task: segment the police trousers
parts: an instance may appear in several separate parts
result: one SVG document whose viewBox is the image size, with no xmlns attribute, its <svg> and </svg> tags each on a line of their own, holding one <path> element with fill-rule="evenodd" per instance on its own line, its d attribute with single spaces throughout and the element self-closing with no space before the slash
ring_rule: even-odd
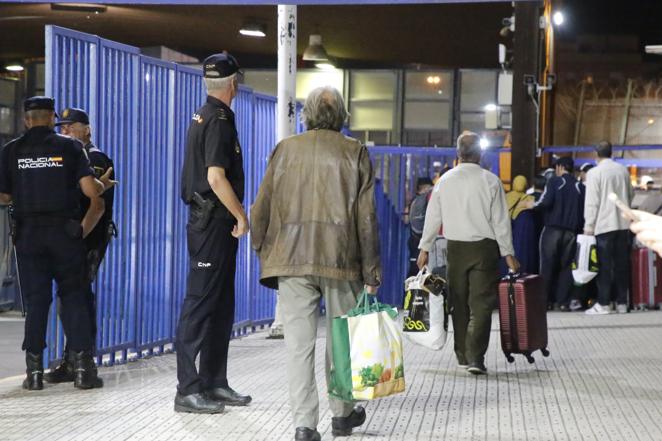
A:
<svg viewBox="0 0 662 441">
<path fill-rule="evenodd" d="M 204 230 L 199 230 L 192 227 L 191 222 L 187 225 L 187 241 L 190 263 L 186 293 L 178 325 L 176 340 L 178 391 L 183 395 L 198 393 L 217 387 L 228 387 L 227 374 L 227 363 L 228 349 L 234 321 L 235 298 L 234 287 L 238 241 L 231 234 L 235 222 L 227 219 L 213 218 Z M 199 372 L 195 363 L 199 354 Z"/>
<path fill-rule="evenodd" d="M 454 347 L 457 359 L 460 364 L 484 361 L 484 356 L 487 350 L 490 338 L 492 314 L 497 305 L 499 249 L 496 241 L 488 239 L 474 242 L 456 241 L 448 240 L 448 277 L 450 301 L 452 309 L 452 319 L 454 334 Z"/>
<path fill-rule="evenodd" d="M 548 303 L 556 303 L 561 306 L 568 306 L 574 291 L 574 283 L 572 273 L 572 265 L 576 250 L 576 234 L 572 231 L 559 228 L 546 226 L 543 230 L 540 239 L 540 274 L 543 279 Z"/>
<path fill-rule="evenodd" d="M 100 266 L 107 250 L 109 243 L 109 239 L 105 240 L 89 241 L 84 239 L 85 253 L 85 267 L 83 276 L 85 287 L 85 303 L 86 309 L 90 318 L 90 334 L 94 345 L 92 349 L 96 350 L 97 330 L 97 318 L 96 295 L 93 288 L 93 284 L 96 278 Z M 67 340 L 64 356 L 66 357 L 70 350 L 69 342 Z"/>
<path fill-rule="evenodd" d="M 91 330 L 92 325 L 87 307 L 87 291 L 83 277 L 85 262 L 85 248 L 79 231 L 74 231 L 61 225 L 38 225 L 24 222 L 19 227 L 16 245 L 21 289 L 27 305 L 23 349 L 32 353 L 41 353 L 46 346 L 46 336 L 48 316 L 53 294 L 52 281 L 56 280 L 61 306 L 60 316 L 70 350 L 78 352 L 92 350 L 93 340 Z"/>
</svg>

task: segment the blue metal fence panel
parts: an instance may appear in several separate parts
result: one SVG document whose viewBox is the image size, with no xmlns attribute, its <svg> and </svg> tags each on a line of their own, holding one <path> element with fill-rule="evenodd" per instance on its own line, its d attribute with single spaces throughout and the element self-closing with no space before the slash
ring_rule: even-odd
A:
<svg viewBox="0 0 662 441">
<path fill-rule="evenodd" d="M 265 172 L 270 154 L 276 143 L 276 98 L 260 94 L 255 94 L 254 109 L 254 141 L 251 161 L 249 167 L 253 177 L 252 181 L 254 185 L 247 201 L 246 206 L 252 205 Z M 256 324 L 263 324 L 273 320 L 276 297 L 272 291 L 260 285 L 259 280 L 259 262 L 256 254 L 251 251 L 249 266 L 250 282 L 249 286 L 254 308 L 252 312 L 253 319 Z"/>
<path fill-rule="evenodd" d="M 242 88 L 239 92 L 233 103 L 236 118 L 239 141 L 241 146 L 246 176 L 250 176 L 245 183 L 245 191 L 244 204 L 247 208 L 250 204 L 250 196 L 253 185 L 249 168 L 253 154 L 253 126 L 254 122 L 252 115 L 254 97 L 251 90 Z M 249 285 L 249 273 L 251 253 L 249 240 L 240 240 L 237 256 L 237 271 L 235 279 L 235 292 L 243 294 L 235 296 L 235 332 L 245 330 L 251 320 L 251 303 Z"/>
<path fill-rule="evenodd" d="M 139 112 L 138 89 L 135 79 L 139 68 L 138 51 L 134 48 L 105 40 L 99 40 L 98 73 L 98 89 L 105 92 L 97 94 L 98 99 L 92 119 L 93 136 L 98 146 L 114 160 L 115 175 L 123 182 L 115 190 L 114 218 L 119 227 L 119 239 L 113 241 L 101 267 L 95 289 L 97 300 L 97 318 L 98 324 L 97 347 L 100 353 L 110 353 L 110 363 L 114 362 L 115 351 L 123 351 L 125 360 L 127 350 L 135 346 L 135 329 L 137 294 L 133 269 L 136 261 L 136 246 L 131 240 L 131 226 L 136 224 L 138 215 L 133 201 L 138 190 L 132 186 L 132 176 L 136 176 L 139 166 L 137 149 L 132 147 L 138 145 L 136 116 Z M 111 114 L 112 118 L 102 117 Z"/>
<path fill-rule="evenodd" d="M 56 98 L 58 107 L 80 107 L 89 110 L 96 143 L 114 159 L 117 179 L 121 182 L 117 189 L 114 216 L 119 228 L 119 238 L 112 243 L 95 286 L 98 306 L 98 330 L 97 351 L 99 355 L 109 354 L 108 363 L 114 363 L 115 352 L 120 351 L 125 362 L 129 349 L 140 354 L 164 351 L 163 345 L 173 342 L 184 293 L 188 268 L 185 227 L 187 212 L 179 197 L 179 187 L 187 127 L 195 110 L 204 103 L 205 94 L 200 71 L 140 55 L 138 49 L 97 37 L 53 26 L 47 26 L 46 49 L 47 94 Z M 242 86 L 234 103 L 246 169 L 246 206 L 251 206 L 265 170 L 269 154 L 275 143 L 275 98 L 257 94 Z M 239 331 L 272 321 L 276 297 L 258 283 L 258 262 L 247 239 L 241 239 L 237 262 L 235 331 Z M 62 331 L 54 313 L 50 322 L 46 359 L 53 361 L 61 356 L 64 341 Z"/>
</svg>

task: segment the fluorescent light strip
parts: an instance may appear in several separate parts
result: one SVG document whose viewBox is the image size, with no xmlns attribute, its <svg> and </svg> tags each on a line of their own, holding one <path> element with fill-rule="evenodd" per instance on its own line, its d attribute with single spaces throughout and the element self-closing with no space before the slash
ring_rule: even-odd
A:
<svg viewBox="0 0 662 441">
<path fill-rule="evenodd" d="M 244 36 L 257 37 L 261 38 L 266 37 L 266 33 L 264 31 L 255 29 L 240 29 L 239 33 Z"/>
</svg>

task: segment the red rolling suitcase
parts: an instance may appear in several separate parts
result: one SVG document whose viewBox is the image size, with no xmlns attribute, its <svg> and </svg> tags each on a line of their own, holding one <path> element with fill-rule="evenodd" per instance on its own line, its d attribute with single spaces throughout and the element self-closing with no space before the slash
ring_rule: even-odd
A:
<svg viewBox="0 0 662 441">
<path fill-rule="evenodd" d="M 632 289 L 631 291 L 632 303 L 635 309 L 651 309 L 656 308 L 662 304 L 662 259 L 657 256 L 653 251 L 647 248 L 635 248 L 632 252 Z"/>
<path fill-rule="evenodd" d="M 547 308 L 545 295 L 541 277 L 536 275 L 526 275 L 510 274 L 501 281 L 499 288 L 499 310 L 501 341 L 502 349 L 509 363 L 515 362 L 512 354 L 523 354 L 531 364 L 535 361 L 531 354 L 539 349 L 545 357 L 550 356 L 547 347 L 548 341 L 547 322 L 546 318 Z"/>
</svg>

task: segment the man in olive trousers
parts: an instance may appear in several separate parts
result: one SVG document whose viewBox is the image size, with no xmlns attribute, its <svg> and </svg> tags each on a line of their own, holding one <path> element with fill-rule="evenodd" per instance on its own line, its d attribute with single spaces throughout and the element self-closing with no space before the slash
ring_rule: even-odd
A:
<svg viewBox="0 0 662 441">
<path fill-rule="evenodd" d="M 418 261 L 419 268 L 428 262 L 428 254 L 442 224 L 448 243 L 448 276 L 455 344 L 455 351 L 459 366 L 476 375 L 488 373 L 483 361 L 490 339 L 492 313 L 496 306 L 499 276 L 498 265 L 500 256 L 504 256 L 509 268 L 514 271 L 519 270 L 519 263 L 514 256 L 510 218 L 502 185 L 498 177 L 479 165 L 482 153 L 479 134 L 464 132 L 457 140 L 457 154 L 460 161 L 459 165 L 441 177 L 434 189 L 428 206 Z"/>
</svg>

